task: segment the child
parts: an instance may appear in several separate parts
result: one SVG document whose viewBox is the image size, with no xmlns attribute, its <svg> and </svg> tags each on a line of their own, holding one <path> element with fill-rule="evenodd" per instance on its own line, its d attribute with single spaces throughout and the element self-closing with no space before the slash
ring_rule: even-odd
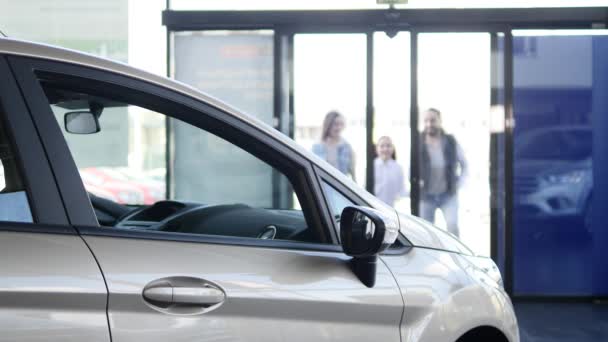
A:
<svg viewBox="0 0 608 342">
<path fill-rule="evenodd" d="M 395 160 L 395 148 L 389 136 L 383 136 L 377 141 L 376 148 L 377 157 L 374 161 L 374 192 L 377 197 L 389 205 L 394 206 L 396 200 L 405 193 L 403 169 Z"/>
</svg>

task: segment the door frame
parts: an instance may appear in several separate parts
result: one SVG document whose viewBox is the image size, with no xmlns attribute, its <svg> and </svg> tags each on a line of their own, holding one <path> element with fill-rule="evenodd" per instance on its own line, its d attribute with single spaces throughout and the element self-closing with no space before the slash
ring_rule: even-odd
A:
<svg viewBox="0 0 608 342">
<path fill-rule="evenodd" d="M 61 198 L 41 140 L 33 122 L 32 115 L 22 95 L 22 91 L 19 87 L 17 79 L 19 75 L 11 66 L 7 59 L 13 58 L 8 54 L 0 54 L 0 74 L 6 76 L 0 84 L 0 110 L 4 115 L 0 118 L 4 123 L 6 134 L 15 155 L 19 170 L 29 202 L 33 223 L 2 223 L 0 230 L 14 230 L 19 227 L 18 231 L 67 234 L 76 234 L 75 230 L 67 226 L 68 220 L 67 214 Z"/>
<path fill-rule="evenodd" d="M 372 136 L 374 119 L 373 58 L 373 33 L 385 31 L 410 31 L 410 62 L 411 78 L 410 95 L 411 165 L 418 165 L 418 125 L 417 52 L 418 32 L 487 32 L 491 34 L 491 52 L 498 52 L 497 33 L 504 33 L 503 63 L 502 67 L 504 98 L 504 160 L 502 171 L 504 175 L 504 194 L 500 193 L 493 181 L 499 173 L 498 167 L 491 166 L 490 173 L 491 195 L 491 257 L 497 263 L 504 258 L 504 281 L 507 292 L 513 296 L 513 216 L 513 73 L 513 29 L 583 29 L 604 28 L 608 27 L 608 7 L 476 9 L 391 9 L 345 10 L 208 11 L 190 11 L 172 10 L 168 0 L 161 22 L 167 27 L 167 47 L 168 65 L 171 65 L 171 34 L 179 31 L 234 30 L 273 30 L 275 35 L 274 64 L 274 113 L 278 123 L 277 128 L 290 136 L 294 137 L 293 116 L 293 38 L 296 33 L 362 33 L 367 35 L 367 69 L 366 142 L 367 172 L 366 177 L 368 190 L 373 189 L 373 145 Z M 410 173 L 412 213 L 417 215 L 419 201 L 418 170 L 413 166 Z M 498 165 L 497 142 L 494 137 L 490 143 L 490 165 Z M 498 199 L 504 204 L 504 215 L 492 209 Z M 492 88 L 491 104 L 499 104 L 497 90 Z M 493 78 L 498 65 L 492 60 Z M 497 230 L 501 222 L 504 228 L 503 233 Z M 286 78 L 284 72 L 290 73 Z M 501 195 L 500 199 L 493 195 Z"/>
<path fill-rule="evenodd" d="M 32 110 L 32 116 L 42 140 L 48 142 L 45 146 L 48 158 L 71 224 L 83 235 L 114 236 L 159 240 L 212 243 L 245 246 L 333 252 L 342 252 L 323 198 L 312 163 L 296 152 L 250 124 L 213 106 L 166 87 L 123 75 L 86 66 L 26 57 L 11 56 L 8 61 L 14 69 L 21 70 L 21 75 L 17 81 L 23 90 L 27 104 Z M 291 180 L 310 191 L 300 191 L 302 207 L 305 211 L 307 221 L 322 239 L 321 243 L 310 243 L 287 241 L 250 239 L 225 236 L 206 236 L 193 234 L 141 232 L 106 229 L 100 229 L 91 205 L 68 146 L 48 103 L 36 73 L 53 75 L 65 82 L 79 82 L 73 87 L 89 89 L 118 96 L 124 96 L 125 92 L 152 107 L 161 109 L 160 113 L 180 113 L 174 116 L 211 134 L 215 134 L 259 158 L 265 163 L 290 171 Z M 113 85 L 122 91 L 108 89 L 107 85 Z M 177 108 L 181 110 L 168 110 Z"/>
</svg>

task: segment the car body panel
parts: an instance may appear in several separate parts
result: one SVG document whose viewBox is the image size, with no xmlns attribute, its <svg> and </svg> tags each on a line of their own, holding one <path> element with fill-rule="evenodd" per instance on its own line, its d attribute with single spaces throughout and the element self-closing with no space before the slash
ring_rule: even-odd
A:
<svg viewBox="0 0 608 342">
<path fill-rule="evenodd" d="M 211 340 L 242 341 L 368 341 L 377 339 L 383 341 L 400 341 L 398 328 L 404 304 L 394 279 L 384 264 L 379 263 L 375 288 L 368 288 L 352 273 L 346 256 L 340 253 L 295 251 L 291 250 L 192 243 L 88 236 L 84 237 L 99 260 L 110 290 L 109 307 L 109 319 L 114 342 L 131 341 L 207 341 Z M 222 289 L 226 297 L 223 304 L 211 311 L 195 315 L 159 312 L 142 298 L 142 289 L 155 280 L 176 276 L 188 276 L 208 281 Z"/>
<path fill-rule="evenodd" d="M 13 341 L 110 342 L 106 311 L 107 290 L 99 268 L 89 250 L 79 236 L 68 234 L 50 234 L 0 231 L 1 256 L 0 267 L 0 341 Z M 19 226 L 14 226 L 17 231 Z"/>
<path fill-rule="evenodd" d="M 503 332 L 510 341 L 519 341 L 517 323 L 510 299 L 499 284 L 487 272 L 468 257 L 453 253 L 414 247 L 407 254 L 399 256 L 382 256 L 382 259 L 391 270 L 402 290 L 405 304 L 403 321 L 401 327 L 403 341 L 455 341 L 468 331 L 476 327 L 485 326 L 493 327 Z M 482 258 L 482 266 L 487 261 L 493 264 L 490 259 Z"/>
<path fill-rule="evenodd" d="M 473 255 L 472 251 L 462 243 L 455 236 L 448 232 L 434 226 L 430 223 L 414 216 L 398 213 L 401 233 L 415 246 L 436 249 L 436 250 L 449 251 L 469 255 Z"/>
</svg>

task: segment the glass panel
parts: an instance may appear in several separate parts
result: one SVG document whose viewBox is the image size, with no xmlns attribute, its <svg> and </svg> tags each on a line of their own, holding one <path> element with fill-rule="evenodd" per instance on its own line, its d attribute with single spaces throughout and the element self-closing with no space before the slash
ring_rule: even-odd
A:
<svg viewBox="0 0 608 342">
<path fill-rule="evenodd" d="M 79 169 L 81 177 L 86 188 L 91 194 L 122 204 L 133 205 L 149 205 L 166 198 L 165 194 L 166 154 L 165 123 L 164 116 L 137 106 L 131 106 L 111 101 L 104 105 L 99 120 L 100 132 L 93 134 L 71 134 L 66 131 L 64 123 L 66 114 L 76 111 L 89 111 L 89 104 L 85 101 L 78 102 L 67 98 L 52 104 L 52 109 L 65 137 L 73 157 Z M 46 88 L 47 96 L 54 98 L 53 92 L 52 88 Z"/>
<path fill-rule="evenodd" d="M 490 33 L 424 33 L 419 35 L 418 52 L 419 118 L 421 134 L 420 166 L 421 192 L 420 213 L 423 218 L 432 221 L 456 235 L 479 255 L 490 255 L 490 190 L 489 175 L 491 99 L 491 56 Z"/>
<path fill-rule="evenodd" d="M 284 209 L 290 209 L 275 198 L 275 183 L 273 183 L 273 168 L 242 149 L 222 139 L 210 134 L 205 134 L 198 128 L 178 120 L 172 120 L 173 124 L 175 145 L 174 158 L 173 196 L 182 200 L 195 201 L 208 204 L 218 204 L 218 198 L 227 203 L 242 203 L 258 207 L 270 208 L 280 206 Z M 296 204 L 298 197 L 294 197 Z M 201 158 L 192 158 L 199 155 Z"/>
<path fill-rule="evenodd" d="M 375 117 L 373 137 L 376 147 L 376 158 L 374 162 L 374 194 L 391 206 L 404 213 L 411 213 L 409 194 L 410 187 L 409 182 L 411 146 L 410 121 L 410 32 L 400 32 L 397 36 L 390 38 L 383 32 L 376 32 L 374 36 L 374 103 Z"/>
<path fill-rule="evenodd" d="M 591 211 L 608 200 L 602 180 L 608 169 L 608 160 L 603 156 L 607 146 L 600 134 L 608 128 L 606 94 L 608 90 L 608 72 L 606 68 L 608 57 L 608 30 L 582 31 L 515 31 L 513 45 L 514 71 L 514 114 L 516 122 L 514 134 L 514 225 L 513 229 L 514 293 L 522 295 L 568 295 L 577 296 L 606 295 L 608 290 L 604 259 L 606 235 L 603 222 L 608 218 L 604 212 Z"/>
<path fill-rule="evenodd" d="M 288 176 L 234 144 L 204 130 L 177 119 L 171 119 L 175 139 L 182 141 L 171 150 L 174 154 L 173 165 L 166 165 L 165 153 L 168 142 L 164 139 L 166 115 L 145 108 L 93 94 L 69 90 L 64 85 L 59 89 L 47 84 L 45 90 L 58 123 L 63 126 L 65 114 L 74 110 L 90 112 L 98 117 L 100 132 L 92 134 L 72 134 L 62 130 L 86 188 L 92 194 L 91 201 L 102 225 L 120 229 L 136 229 L 195 234 L 219 235 L 266 239 L 278 239 L 311 242 L 319 242 L 317 234 L 310 230 Z M 175 192 L 165 197 L 164 172 L 168 166 L 174 171 L 171 181 Z M 114 202 L 112 213 L 100 209 L 107 207 L 107 200 Z M 281 202 L 278 198 L 294 198 L 289 202 Z M 250 167 L 242 169 L 244 163 Z"/>
<path fill-rule="evenodd" d="M 236 108 L 257 117 L 268 124 L 273 125 L 273 31 L 196 31 L 173 33 L 173 60 L 172 73 L 175 78 L 219 99 Z"/>
<path fill-rule="evenodd" d="M 85 52 L 99 56 L 128 63 L 134 66 L 165 76 L 166 72 L 166 30 L 162 23 L 161 13 L 166 7 L 167 0 L 113 0 L 59 1 L 37 0 L 20 1 L 0 0 L 0 13 L 1 31 L 9 37 L 46 43 Z"/>
<path fill-rule="evenodd" d="M 354 178 L 361 185 L 365 183 L 366 158 L 366 38 L 364 34 L 297 34 L 294 39 L 294 74 L 295 140 L 321 157 L 344 173 Z"/>
<path fill-rule="evenodd" d="M 273 98 L 273 31 L 198 31 L 196 32 L 179 32 L 173 34 L 174 52 L 173 73 L 176 79 L 189 84 L 271 125 L 274 125 Z M 174 158 L 175 166 L 175 177 L 201 185 L 214 187 L 219 185 L 231 187 L 231 191 L 236 190 L 244 184 L 235 181 L 231 172 L 221 172 L 226 167 L 236 170 L 251 170 L 246 180 L 250 184 L 258 184 L 261 197 L 272 191 L 272 187 L 264 185 L 271 181 L 273 176 L 272 169 L 264 166 L 247 156 L 225 144 L 217 144 L 213 141 L 202 140 L 198 132 L 179 122 L 173 127 L 175 150 Z M 214 163 L 206 163 L 204 167 L 215 175 L 213 179 L 202 179 L 196 170 L 204 161 L 191 159 L 192 154 L 219 156 L 228 153 L 232 157 L 225 160 L 224 164 Z M 176 196 L 204 200 L 204 192 L 197 194 L 192 192 L 197 190 L 188 186 L 188 182 L 181 182 L 173 187 Z M 256 192 L 250 192 L 249 196 L 255 196 Z M 284 203 L 294 202 L 286 199 Z"/>
<path fill-rule="evenodd" d="M 126 62 L 128 59 L 129 13 L 128 9 L 129 5 L 128 1 L 120 0 L 95 0 L 84 3 L 78 3 L 70 1 L 57 1 L 37 0 L 18 2 L 7 0 L 0 0 L 0 21 L 2 25 L 1 29 L 7 36 L 52 44 Z M 161 0 L 153 0 L 152 2 L 157 3 Z"/>
<path fill-rule="evenodd" d="M 342 212 L 345 207 L 354 205 L 355 204 L 332 186 L 324 182 L 321 184 L 331 211 L 332 217 L 335 220 L 339 223 Z"/>
</svg>

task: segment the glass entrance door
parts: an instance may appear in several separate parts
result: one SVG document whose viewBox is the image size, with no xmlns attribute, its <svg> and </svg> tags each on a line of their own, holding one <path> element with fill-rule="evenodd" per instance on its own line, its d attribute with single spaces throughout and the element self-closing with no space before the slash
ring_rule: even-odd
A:
<svg viewBox="0 0 608 342">
<path fill-rule="evenodd" d="M 373 192 L 381 199 L 403 213 L 411 213 L 411 188 L 410 177 L 412 137 L 411 132 L 411 102 L 410 98 L 411 90 L 411 32 L 403 31 L 391 38 L 384 32 L 376 32 L 373 37 L 373 131 L 374 153 L 375 157 L 373 162 L 374 172 L 374 185 Z"/>
<path fill-rule="evenodd" d="M 418 215 L 457 236 L 477 254 L 491 256 L 491 240 L 492 212 L 496 215 L 502 211 L 492 211 L 492 192 L 504 187 L 504 181 L 491 176 L 499 165 L 491 157 L 498 152 L 490 139 L 498 126 L 499 133 L 504 125 L 504 112 L 498 104 L 498 97 L 492 91 L 501 78 L 502 68 L 496 67 L 498 55 L 491 53 L 498 36 L 485 32 L 469 33 L 419 33 L 417 37 L 418 135 L 417 165 L 418 169 L 417 185 L 419 189 Z"/>
<path fill-rule="evenodd" d="M 341 170 L 401 212 L 414 213 L 457 235 L 479 255 L 492 256 L 492 239 L 502 241 L 501 235 L 504 221 L 504 202 L 498 201 L 504 194 L 504 177 L 498 177 L 504 168 L 504 160 L 498 157 L 504 155 L 504 110 L 501 104 L 503 66 L 497 46 L 501 41 L 499 35 L 485 32 L 469 33 L 416 33 L 414 41 L 410 32 L 403 31 L 391 38 L 381 31 L 373 34 L 296 34 L 293 39 L 294 57 L 293 75 L 295 140 L 327 160 Z M 353 154 L 347 158 L 340 157 L 336 147 L 333 152 L 325 146 L 320 147 L 337 121 L 340 141 L 348 144 Z M 427 122 L 431 119 L 435 122 L 431 126 L 440 133 L 439 148 L 430 149 Z M 373 160 L 368 160 L 366 136 L 370 129 L 372 134 Z M 389 140 L 392 156 L 382 159 L 381 148 Z M 373 185 L 366 184 L 366 175 L 369 167 L 373 168 Z M 339 164 L 341 158 L 353 163 L 351 168 Z M 412 65 L 416 68 L 417 82 L 412 84 Z M 371 123 L 366 111 L 371 104 L 373 114 Z M 412 93 L 418 94 L 413 105 L 410 97 Z M 417 60 L 410 59 L 414 50 Z M 332 118 L 332 113 L 341 115 Z"/>
<path fill-rule="evenodd" d="M 367 44 L 366 35 L 359 33 L 349 34 L 295 34 L 294 39 L 294 62 L 293 73 L 295 140 L 322 158 L 361 185 L 365 187 L 367 156 L 366 130 L 367 86 L 366 70 L 367 66 L 366 49 Z"/>
</svg>

